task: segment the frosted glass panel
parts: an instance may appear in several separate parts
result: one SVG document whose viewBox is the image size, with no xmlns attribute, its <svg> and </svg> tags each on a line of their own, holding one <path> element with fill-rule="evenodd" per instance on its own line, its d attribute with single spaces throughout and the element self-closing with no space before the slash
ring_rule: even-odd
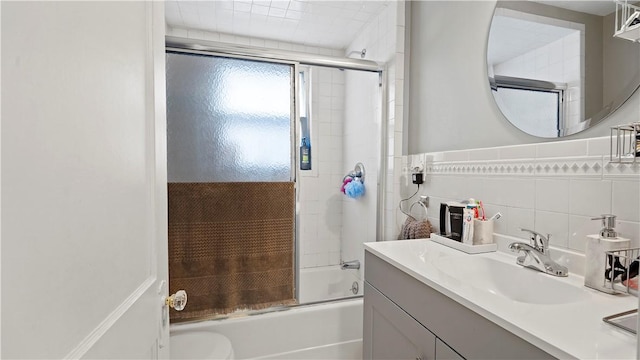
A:
<svg viewBox="0 0 640 360">
<path fill-rule="evenodd" d="M 543 137 L 557 137 L 559 124 L 559 94 L 555 92 L 551 92 L 535 91 L 523 89 L 515 89 L 499 87 L 497 92 L 494 92 L 494 96 L 500 108 L 504 114 L 515 126 L 531 135 Z"/>
<path fill-rule="evenodd" d="M 292 66 L 272 63 L 168 52 L 166 56 L 167 88 L 168 174 L 168 182 L 290 181 L 292 177 L 291 164 L 291 126 Z"/>
</svg>

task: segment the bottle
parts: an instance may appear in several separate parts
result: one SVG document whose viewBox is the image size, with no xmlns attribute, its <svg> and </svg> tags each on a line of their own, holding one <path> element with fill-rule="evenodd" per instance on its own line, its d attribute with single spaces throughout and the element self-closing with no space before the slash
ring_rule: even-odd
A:
<svg viewBox="0 0 640 360">
<path fill-rule="evenodd" d="M 627 249 L 630 247 L 630 240 L 624 238 L 618 237 L 615 229 L 616 215 L 606 214 L 591 220 L 602 220 L 602 228 L 599 234 L 589 235 L 587 237 L 585 256 L 585 268 L 584 285 L 591 288 L 610 294 L 616 293 L 610 284 L 621 270 L 618 265 L 621 260 L 616 257 L 606 254 L 607 251 L 613 251 Z M 605 282 L 606 279 L 609 283 Z"/>
<path fill-rule="evenodd" d="M 304 136 L 302 139 L 302 143 L 300 147 L 300 170 L 311 170 L 311 149 L 309 144 L 307 144 L 307 140 Z"/>
</svg>

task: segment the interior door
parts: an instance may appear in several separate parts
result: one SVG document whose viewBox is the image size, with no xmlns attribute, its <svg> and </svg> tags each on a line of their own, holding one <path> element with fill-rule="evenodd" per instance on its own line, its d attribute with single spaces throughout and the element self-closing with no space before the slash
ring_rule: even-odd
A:
<svg viewBox="0 0 640 360">
<path fill-rule="evenodd" d="M 163 326 L 161 297 L 166 294 L 167 265 L 165 85 L 164 80 L 164 9 L 160 2 L 1 2 L 2 63 L 1 186 L 2 280 L 2 358 L 145 358 L 168 357 L 168 325 Z"/>
</svg>

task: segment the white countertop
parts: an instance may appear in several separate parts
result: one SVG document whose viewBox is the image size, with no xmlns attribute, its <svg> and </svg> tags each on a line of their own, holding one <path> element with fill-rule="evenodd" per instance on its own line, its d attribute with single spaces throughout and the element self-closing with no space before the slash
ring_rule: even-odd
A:
<svg viewBox="0 0 640 360">
<path fill-rule="evenodd" d="M 486 257 L 515 265 L 515 257 L 499 252 L 469 255 L 428 240 L 400 240 L 381 242 L 365 243 L 365 249 L 416 279 L 554 356 L 560 358 L 599 359 L 636 359 L 636 336 L 602 321 L 603 317 L 638 308 L 638 299 L 629 295 L 609 295 L 583 286 L 583 277 L 571 274 L 566 278 L 551 277 L 555 280 L 583 288 L 586 295 L 584 300 L 563 304 L 534 304 L 515 301 L 487 290 L 481 290 L 455 280 L 434 265 L 437 259 L 448 256 Z M 540 276 L 551 276 L 540 272 Z"/>
</svg>

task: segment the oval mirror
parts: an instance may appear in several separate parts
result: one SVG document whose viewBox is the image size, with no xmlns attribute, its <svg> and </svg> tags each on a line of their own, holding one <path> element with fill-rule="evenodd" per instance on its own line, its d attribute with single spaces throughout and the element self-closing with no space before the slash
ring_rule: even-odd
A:
<svg viewBox="0 0 640 360">
<path fill-rule="evenodd" d="M 616 2 L 609 1 L 498 1 L 490 28 L 487 53 L 489 81 L 495 101 L 506 118 L 519 129 L 534 136 L 552 138 L 570 135 L 589 128 L 608 116 L 626 101 L 640 86 L 640 43 L 613 36 L 616 26 Z M 627 19 L 618 19 L 620 24 Z"/>
</svg>

